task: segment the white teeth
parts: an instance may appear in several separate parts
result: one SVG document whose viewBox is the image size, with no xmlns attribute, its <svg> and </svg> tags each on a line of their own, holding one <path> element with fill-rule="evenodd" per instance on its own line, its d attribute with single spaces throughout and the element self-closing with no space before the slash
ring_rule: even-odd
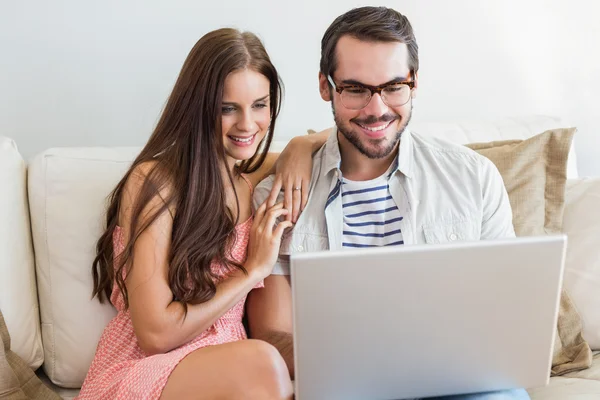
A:
<svg viewBox="0 0 600 400">
<path fill-rule="evenodd" d="M 229 137 L 235 141 L 243 143 L 248 143 L 252 140 L 253 136 L 246 138 L 244 138 L 244 139 L 231 136 Z"/>
<path fill-rule="evenodd" d="M 379 127 L 373 127 L 375 128 L 368 127 L 361 125 L 359 125 L 363 128 L 372 132 L 377 132 L 383 130 L 387 128 L 391 122 L 389 124 L 383 125 Z"/>
</svg>

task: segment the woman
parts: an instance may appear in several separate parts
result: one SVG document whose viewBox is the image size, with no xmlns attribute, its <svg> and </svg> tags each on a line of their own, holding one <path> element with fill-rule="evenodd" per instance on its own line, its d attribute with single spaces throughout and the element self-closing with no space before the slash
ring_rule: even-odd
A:
<svg viewBox="0 0 600 400">
<path fill-rule="evenodd" d="M 261 287 L 264 278 L 269 275 L 276 259 L 282 234 L 296 218 L 300 191 L 310 175 L 310 152 L 323 140 L 306 137 L 287 153 L 290 161 L 305 160 L 304 173 L 285 172 L 283 181 L 290 203 L 294 193 L 294 217 L 280 203 L 268 208 L 265 203 L 254 212 L 251 207 L 252 189 L 271 167 L 265 160 L 272 138 L 281 98 L 280 78 L 256 35 L 221 28 L 202 37 L 188 55 L 159 122 L 148 142 L 112 194 L 107 214 L 107 229 L 98 242 L 93 268 L 94 294 L 101 302 L 107 297 L 119 312 L 103 332 L 93 361 L 78 399 L 213 399 L 217 398 L 280 399 L 293 397 L 292 385 L 286 365 L 273 347 L 261 341 L 247 340 L 242 320 L 245 299 L 250 290 Z"/>
</svg>

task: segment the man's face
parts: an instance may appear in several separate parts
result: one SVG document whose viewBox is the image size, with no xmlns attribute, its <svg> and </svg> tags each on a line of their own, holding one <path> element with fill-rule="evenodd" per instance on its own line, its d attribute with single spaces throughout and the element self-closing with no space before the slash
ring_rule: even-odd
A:
<svg viewBox="0 0 600 400">
<path fill-rule="evenodd" d="M 328 78 L 321 73 L 319 75 L 321 97 L 327 101 L 332 101 L 332 109 L 338 130 L 344 138 L 363 154 L 370 158 L 384 158 L 395 150 L 401 135 L 410 120 L 412 108 L 412 99 L 416 92 L 416 76 L 410 76 L 407 45 L 397 42 L 372 42 L 362 41 L 349 36 L 342 36 L 338 42 L 336 48 L 337 67 L 331 78 L 338 87 L 359 84 L 373 86 L 382 86 L 388 82 L 414 80 L 415 84 L 408 101 L 403 105 L 391 107 L 386 104 L 379 94 L 373 94 L 371 100 L 364 108 L 357 110 L 348 108 L 342 103 L 340 94 L 328 87 Z"/>
</svg>

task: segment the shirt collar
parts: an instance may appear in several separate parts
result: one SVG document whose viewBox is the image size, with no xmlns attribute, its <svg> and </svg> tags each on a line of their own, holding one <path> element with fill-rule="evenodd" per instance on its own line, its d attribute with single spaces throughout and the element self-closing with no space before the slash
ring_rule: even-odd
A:
<svg viewBox="0 0 600 400">
<path fill-rule="evenodd" d="M 412 132 L 407 127 L 402 134 L 399 147 L 398 154 L 398 164 L 396 170 L 404 174 L 407 178 L 411 178 L 413 173 L 413 147 L 414 145 Z"/>
<path fill-rule="evenodd" d="M 338 170 L 339 172 L 338 176 L 341 176 L 340 165 L 341 167 L 341 156 L 339 148 L 338 136 L 337 135 L 338 131 L 337 126 L 335 126 L 328 138 L 325 144 L 324 153 L 324 168 L 323 172 L 325 176 L 333 170 Z"/>
</svg>

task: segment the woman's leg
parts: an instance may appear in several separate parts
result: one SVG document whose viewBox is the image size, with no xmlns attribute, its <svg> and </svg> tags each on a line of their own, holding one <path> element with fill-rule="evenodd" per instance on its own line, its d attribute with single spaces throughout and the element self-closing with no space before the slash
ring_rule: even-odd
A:
<svg viewBox="0 0 600 400">
<path fill-rule="evenodd" d="M 182 360 L 171 374 L 161 396 L 161 400 L 210 399 L 259 399 L 263 400 L 278 399 L 293 399 L 293 389 L 288 370 L 284 361 L 277 350 L 269 344 L 262 341 L 249 339 L 230 343 L 202 348 L 191 353 Z"/>
<path fill-rule="evenodd" d="M 522 389 L 515 389 L 513 390 L 508 390 L 492 392 L 470 394 L 466 395 L 460 395 L 446 396 L 431 398 L 426 399 L 428 400 L 495 400 L 529 400 L 530 398 L 526 390 Z"/>
</svg>

